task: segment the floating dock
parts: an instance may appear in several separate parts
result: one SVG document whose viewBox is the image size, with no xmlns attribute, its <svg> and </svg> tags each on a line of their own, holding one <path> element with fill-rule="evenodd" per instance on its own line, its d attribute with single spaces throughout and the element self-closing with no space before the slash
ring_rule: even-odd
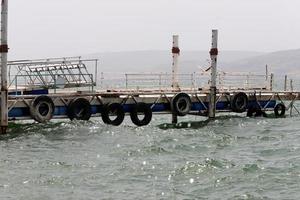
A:
<svg viewBox="0 0 300 200">
<path fill-rule="evenodd" d="M 24 120 L 34 120 L 40 123 L 45 123 L 53 119 L 88 120 L 92 117 L 101 117 L 104 123 L 116 126 L 121 125 L 124 119 L 128 115 L 136 126 L 144 126 L 150 124 L 153 114 L 171 114 L 173 123 L 177 123 L 179 116 L 192 115 L 204 116 L 213 119 L 220 112 L 246 113 L 250 117 L 266 116 L 266 112 L 274 112 L 276 117 L 283 117 L 289 111 L 295 110 L 299 113 L 293 102 L 300 100 L 300 92 L 287 91 L 287 76 L 285 83 L 284 91 L 277 91 L 273 90 L 274 76 L 267 71 L 262 75 L 250 73 L 225 73 L 217 70 L 218 45 L 218 30 L 212 30 L 212 46 L 210 52 L 210 67 L 202 72 L 197 72 L 190 74 L 179 74 L 179 60 L 180 52 L 178 36 L 173 36 L 173 44 L 172 51 L 173 61 L 171 73 L 133 74 L 125 74 L 121 83 L 124 87 L 114 87 L 114 82 L 111 82 L 110 89 L 99 88 L 98 60 L 92 59 L 83 59 L 79 57 L 32 60 L 27 60 L 7 62 L 7 55 L 8 51 L 7 40 L 7 0 L 3 0 L 2 4 L 1 59 L 1 132 L 5 133 L 9 121 Z M 103 78 L 101 73 L 101 86 Z M 90 73 L 91 69 L 95 71 Z"/>
<path fill-rule="evenodd" d="M 285 116 L 285 111 L 294 108 L 294 102 L 300 98 L 299 93 L 287 91 L 273 91 L 273 74 L 266 73 L 262 75 L 249 73 L 228 73 L 216 71 L 218 50 L 216 45 L 217 39 L 217 30 L 213 30 L 213 45 L 210 53 L 212 62 L 210 69 L 200 73 L 184 74 L 178 74 L 180 50 L 178 46 L 178 36 L 174 36 L 172 49 L 173 63 L 172 73 L 130 74 L 125 74 L 124 79 L 119 81 L 125 86 L 117 89 L 113 84 L 115 80 L 111 82 L 112 86 L 106 89 L 97 87 L 98 67 L 98 60 L 94 59 L 85 60 L 80 57 L 60 58 L 36 60 L 28 60 L 8 62 L 9 85 L 8 96 L 8 117 L 9 121 L 20 120 L 28 120 L 32 119 L 40 123 L 44 123 L 53 119 L 88 120 L 92 117 L 101 117 L 104 123 L 117 126 L 122 124 L 124 118 L 128 115 L 136 126 L 144 126 L 150 124 L 153 114 L 172 114 L 172 123 L 177 123 L 178 117 L 189 115 L 205 116 L 213 119 L 218 112 L 224 112 L 247 113 L 247 116 L 265 116 L 265 112 L 275 112 L 275 116 L 280 117 Z M 101 73 L 101 82 L 105 81 Z M 90 69 L 95 73 L 89 73 Z"/>
</svg>

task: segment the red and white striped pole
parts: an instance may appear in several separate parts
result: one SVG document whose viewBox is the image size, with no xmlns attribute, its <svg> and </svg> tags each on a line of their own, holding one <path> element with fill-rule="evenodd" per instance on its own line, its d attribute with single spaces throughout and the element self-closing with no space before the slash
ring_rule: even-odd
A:
<svg viewBox="0 0 300 200">
<path fill-rule="evenodd" d="M 1 134 L 5 134 L 7 130 L 8 124 L 8 107 L 7 103 L 8 99 L 8 92 L 7 71 L 7 61 L 8 47 L 7 42 L 8 44 L 7 38 L 8 34 L 7 36 L 8 29 L 7 31 L 8 23 L 8 0 L 2 0 L 1 7 L 1 43 L 0 47 L 1 61 L 1 104 L 0 102 L 1 107 L 1 111 L 0 118 L 1 116 L 0 122 L 1 130 L 0 128 Z"/>
</svg>

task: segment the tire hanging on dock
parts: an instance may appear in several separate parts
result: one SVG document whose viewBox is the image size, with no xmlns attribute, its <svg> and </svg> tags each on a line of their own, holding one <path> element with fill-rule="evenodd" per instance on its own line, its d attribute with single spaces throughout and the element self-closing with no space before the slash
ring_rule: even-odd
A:
<svg viewBox="0 0 300 200">
<path fill-rule="evenodd" d="M 247 109 L 248 103 L 248 99 L 247 95 L 243 92 L 238 92 L 240 93 L 235 94 L 232 99 L 231 102 L 231 107 L 233 112 L 242 113 L 246 111 Z"/>
<path fill-rule="evenodd" d="M 125 116 L 125 113 L 122 105 L 118 103 L 112 103 L 110 104 L 104 105 L 103 108 L 101 115 L 103 122 L 110 125 L 117 126 L 121 125 L 124 120 Z M 111 119 L 111 116 L 117 116 L 113 119 Z"/>
<path fill-rule="evenodd" d="M 274 109 L 274 113 L 276 117 L 283 117 L 285 114 L 286 108 L 284 104 L 282 103 L 280 103 L 276 105 Z"/>
<path fill-rule="evenodd" d="M 87 99 L 83 98 L 75 98 L 77 99 L 73 99 L 69 104 L 67 108 L 67 114 L 70 120 L 75 120 L 73 119 L 80 120 L 84 120 L 88 121 L 92 115 L 90 102 Z"/>
<path fill-rule="evenodd" d="M 54 104 L 51 98 L 47 96 L 37 96 L 32 102 L 30 106 L 30 114 L 32 118 L 36 121 L 40 123 L 45 123 L 51 120 L 53 116 L 55 108 Z"/>
<path fill-rule="evenodd" d="M 178 116 L 183 116 L 187 115 L 191 111 L 192 103 L 191 99 L 189 95 L 185 93 L 178 93 L 172 98 L 171 103 L 171 108 L 172 112 Z"/>
<path fill-rule="evenodd" d="M 140 126 L 145 126 L 149 124 L 151 122 L 152 118 L 152 111 L 150 107 L 145 103 L 137 103 L 133 108 L 131 112 L 130 113 L 131 120 L 135 125 Z M 143 118 L 141 119 L 140 120 L 139 116 L 143 115 Z"/>
</svg>

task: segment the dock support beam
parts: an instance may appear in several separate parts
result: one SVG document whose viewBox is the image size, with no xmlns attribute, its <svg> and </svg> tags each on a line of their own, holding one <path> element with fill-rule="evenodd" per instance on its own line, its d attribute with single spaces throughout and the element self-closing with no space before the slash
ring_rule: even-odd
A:
<svg viewBox="0 0 300 200">
<path fill-rule="evenodd" d="M 172 124 L 177 124 L 178 122 L 178 117 L 176 113 L 172 113 Z"/>
<path fill-rule="evenodd" d="M 7 39 L 7 35 L 8 15 L 8 0 L 2 0 L 1 7 L 1 43 L 0 47 L 1 59 L 1 104 L 0 102 L 1 107 L 1 111 L 0 118 L 1 116 L 0 123 L 0 128 L 1 134 L 5 134 L 7 130 L 8 124 L 8 104 L 7 106 L 8 100 L 8 92 L 7 71 L 7 56 L 8 50 Z"/>
<path fill-rule="evenodd" d="M 177 35 L 173 35 L 173 43 L 172 54 L 173 58 L 172 69 L 172 89 L 174 90 L 178 90 L 179 88 L 178 77 L 179 57 L 180 53 L 179 44 L 179 36 Z"/>
<path fill-rule="evenodd" d="M 211 77 L 210 86 L 209 105 L 209 118 L 215 118 L 216 110 L 216 89 L 217 71 L 217 65 L 218 47 L 218 30 L 212 30 L 212 47 L 210 51 L 211 63 Z"/>
</svg>

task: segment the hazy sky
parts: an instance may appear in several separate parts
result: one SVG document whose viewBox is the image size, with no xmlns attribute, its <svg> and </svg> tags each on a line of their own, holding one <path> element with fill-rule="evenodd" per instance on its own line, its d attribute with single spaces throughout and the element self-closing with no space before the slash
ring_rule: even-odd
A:
<svg viewBox="0 0 300 200">
<path fill-rule="evenodd" d="M 208 50 L 210 46 L 211 34 L 211 28 L 219 28 L 220 50 L 229 50 L 271 51 L 300 48 L 300 0 L 25 0 L 9 0 L 9 36 L 10 58 L 15 59 L 78 55 L 101 52 L 114 51 L 149 50 L 169 50 L 173 34 L 180 34 L 180 45 L 182 50 Z"/>
</svg>

